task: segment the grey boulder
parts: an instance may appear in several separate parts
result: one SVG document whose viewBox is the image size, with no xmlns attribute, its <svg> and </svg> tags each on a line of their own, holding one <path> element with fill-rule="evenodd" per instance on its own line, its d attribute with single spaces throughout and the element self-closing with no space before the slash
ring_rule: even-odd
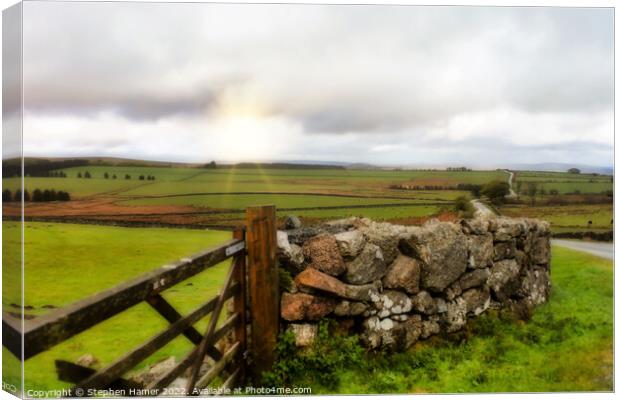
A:
<svg viewBox="0 0 620 400">
<path fill-rule="evenodd" d="M 382 278 L 387 271 L 387 266 L 381 250 L 378 246 L 371 243 L 367 243 L 361 252 L 358 257 L 346 264 L 346 272 L 344 276 L 345 281 L 352 284 L 363 284 L 377 280 Z"/>
</svg>

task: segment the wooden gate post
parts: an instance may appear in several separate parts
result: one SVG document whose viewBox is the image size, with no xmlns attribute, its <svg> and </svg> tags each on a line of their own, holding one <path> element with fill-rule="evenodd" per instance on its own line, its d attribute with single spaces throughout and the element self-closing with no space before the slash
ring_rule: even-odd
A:
<svg viewBox="0 0 620 400">
<path fill-rule="evenodd" d="M 276 260 L 276 215 L 275 206 L 259 206 L 246 209 L 246 241 L 248 256 L 248 269 L 251 321 L 251 342 L 253 365 L 252 374 L 257 382 L 262 373 L 271 369 L 275 361 L 275 350 L 279 327 L 279 298 L 278 275 Z"/>
</svg>

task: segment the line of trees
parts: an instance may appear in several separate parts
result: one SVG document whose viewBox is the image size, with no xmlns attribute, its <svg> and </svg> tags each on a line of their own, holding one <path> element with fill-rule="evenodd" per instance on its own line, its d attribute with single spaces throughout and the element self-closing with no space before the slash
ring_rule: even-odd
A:
<svg viewBox="0 0 620 400">
<path fill-rule="evenodd" d="M 88 179 L 92 178 L 92 176 L 89 171 L 85 171 L 84 173 L 78 171 L 77 178 L 84 178 Z M 146 180 L 153 181 L 156 179 L 155 176 L 150 175 L 144 176 L 146 175 L 140 175 L 138 180 Z M 113 180 L 117 179 L 117 175 L 115 174 L 111 174 L 107 172 L 104 172 L 103 177 L 105 179 L 113 179 Z M 125 174 L 124 177 L 125 180 L 131 180 L 131 175 L 129 174 Z"/>
<path fill-rule="evenodd" d="M 35 189 L 32 193 L 32 196 L 28 190 L 24 190 L 23 197 L 25 202 L 39 202 L 62 201 L 70 201 L 71 199 L 70 194 L 65 191 L 57 191 L 53 189 Z M 4 189 L 2 193 L 2 202 L 20 202 L 22 199 L 22 194 L 21 190 L 16 190 L 14 194 L 8 189 Z"/>
<path fill-rule="evenodd" d="M 424 191 L 457 190 L 457 186 L 453 185 L 452 186 L 448 185 L 412 185 L 403 184 L 399 185 L 390 185 L 389 187 L 390 189 L 403 190 Z"/>
<path fill-rule="evenodd" d="M 396 185 L 390 185 L 389 188 L 399 190 L 410 190 L 429 191 L 450 190 L 467 191 L 471 192 L 474 197 L 479 197 L 482 185 L 466 183 L 460 183 L 456 185 L 408 185 L 404 184 Z"/>
<path fill-rule="evenodd" d="M 546 194 L 555 196 L 559 195 L 559 191 L 556 189 L 545 190 L 543 182 L 529 181 L 516 181 L 515 187 L 517 195 L 524 195 L 528 197 L 531 205 L 535 205 L 537 196 L 542 200 Z"/>
<path fill-rule="evenodd" d="M 24 172 L 25 176 L 38 177 L 50 177 L 51 170 L 57 170 L 87 165 L 89 164 L 88 160 L 80 159 L 60 160 L 30 159 L 24 159 Z M 15 161 L 11 162 L 3 160 L 2 176 L 4 178 L 21 176 L 21 161 Z M 53 176 L 56 177 L 66 177 L 66 173 L 65 176 Z"/>
<path fill-rule="evenodd" d="M 66 178 L 67 174 L 63 171 L 43 171 L 36 175 L 36 177 L 47 177 L 62 178 Z M 33 176 L 35 175 L 27 174 L 27 176 Z"/>
</svg>

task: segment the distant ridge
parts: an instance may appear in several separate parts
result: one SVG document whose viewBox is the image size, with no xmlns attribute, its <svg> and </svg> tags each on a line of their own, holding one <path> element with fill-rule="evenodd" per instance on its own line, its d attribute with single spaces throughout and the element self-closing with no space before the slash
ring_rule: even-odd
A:
<svg viewBox="0 0 620 400">
<path fill-rule="evenodd" d="M 452 164 L 432 164 L 382 165 L 363 163 L 311 160 L 284 160 L 282 161 L 238 162 L 216 162 L 217 166 L 242 168 L 289 169 L 347 169 L 370 170 L 444 170 L 450 166 L 462 165 L 475 170 L 485 170 L 506 169 L 518 171 L 564 172 L 571 168 L 578 168 L 584 173 L 595 173 L 607 175 L 613 174 L 613 166 L 595 166 L 583 164 L 557 163 L 521 163 L 498 165 L 483 165 L 460 163 Z M 121 166 L 148 167 L 198 168 L 206 167 L 210 161 L 206 161 L 202 163 L 188 163 L 158 160 L 145 160 L 115 157 L 87 156 L 83 157 L 27 157 L 23 160 L 26 166 L 45 169 L 69 167 L 71 163 L 78 163 L 82 165 L 98 165 Z M 20 171 L 20 158 L 3 159 L 3 176 L 11 176 Z"/>
<path fill-rule="evenodd" d="M 225 164 L 219 164 L 229 167 L 231 166 L 236 168 L 247 169 L 259 168 L 266 169 L 345 169 L 345 167 L 341 165 L 319 164 L 307 164 L 297 163 L 280 162 L 276 163 L 247 163 Z"/>
<path fill-rule="evenodd" d="M 565 172 L 571 168 L 578 168 L 583 173 L 595 173 L 607 175 L 611 175 L 614 171 L 613 167 L 595 166 L 580 164 L 558 163 L 539 163 L 535 164 L 515 164 L 507 166 L 506 169 L 551 172 Z"/>
</svg>

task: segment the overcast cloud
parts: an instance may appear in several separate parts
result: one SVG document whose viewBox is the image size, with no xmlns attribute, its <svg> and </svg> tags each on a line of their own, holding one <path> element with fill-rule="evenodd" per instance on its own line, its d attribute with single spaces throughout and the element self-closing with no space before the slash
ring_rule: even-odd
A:
<svg viewBox="0 0 620 400">
<path fill-rule="evenodd" d="M 27 156 L 78 156 L 97 155 L 182 161 L 287 160 L 320 160 L 404 164 L 574 162 L 605 166 L 613 164 L 613 12 L 608 9 L 345 6 L 25 2 L 24 7 L 24 139 Z"/>
</svg>

